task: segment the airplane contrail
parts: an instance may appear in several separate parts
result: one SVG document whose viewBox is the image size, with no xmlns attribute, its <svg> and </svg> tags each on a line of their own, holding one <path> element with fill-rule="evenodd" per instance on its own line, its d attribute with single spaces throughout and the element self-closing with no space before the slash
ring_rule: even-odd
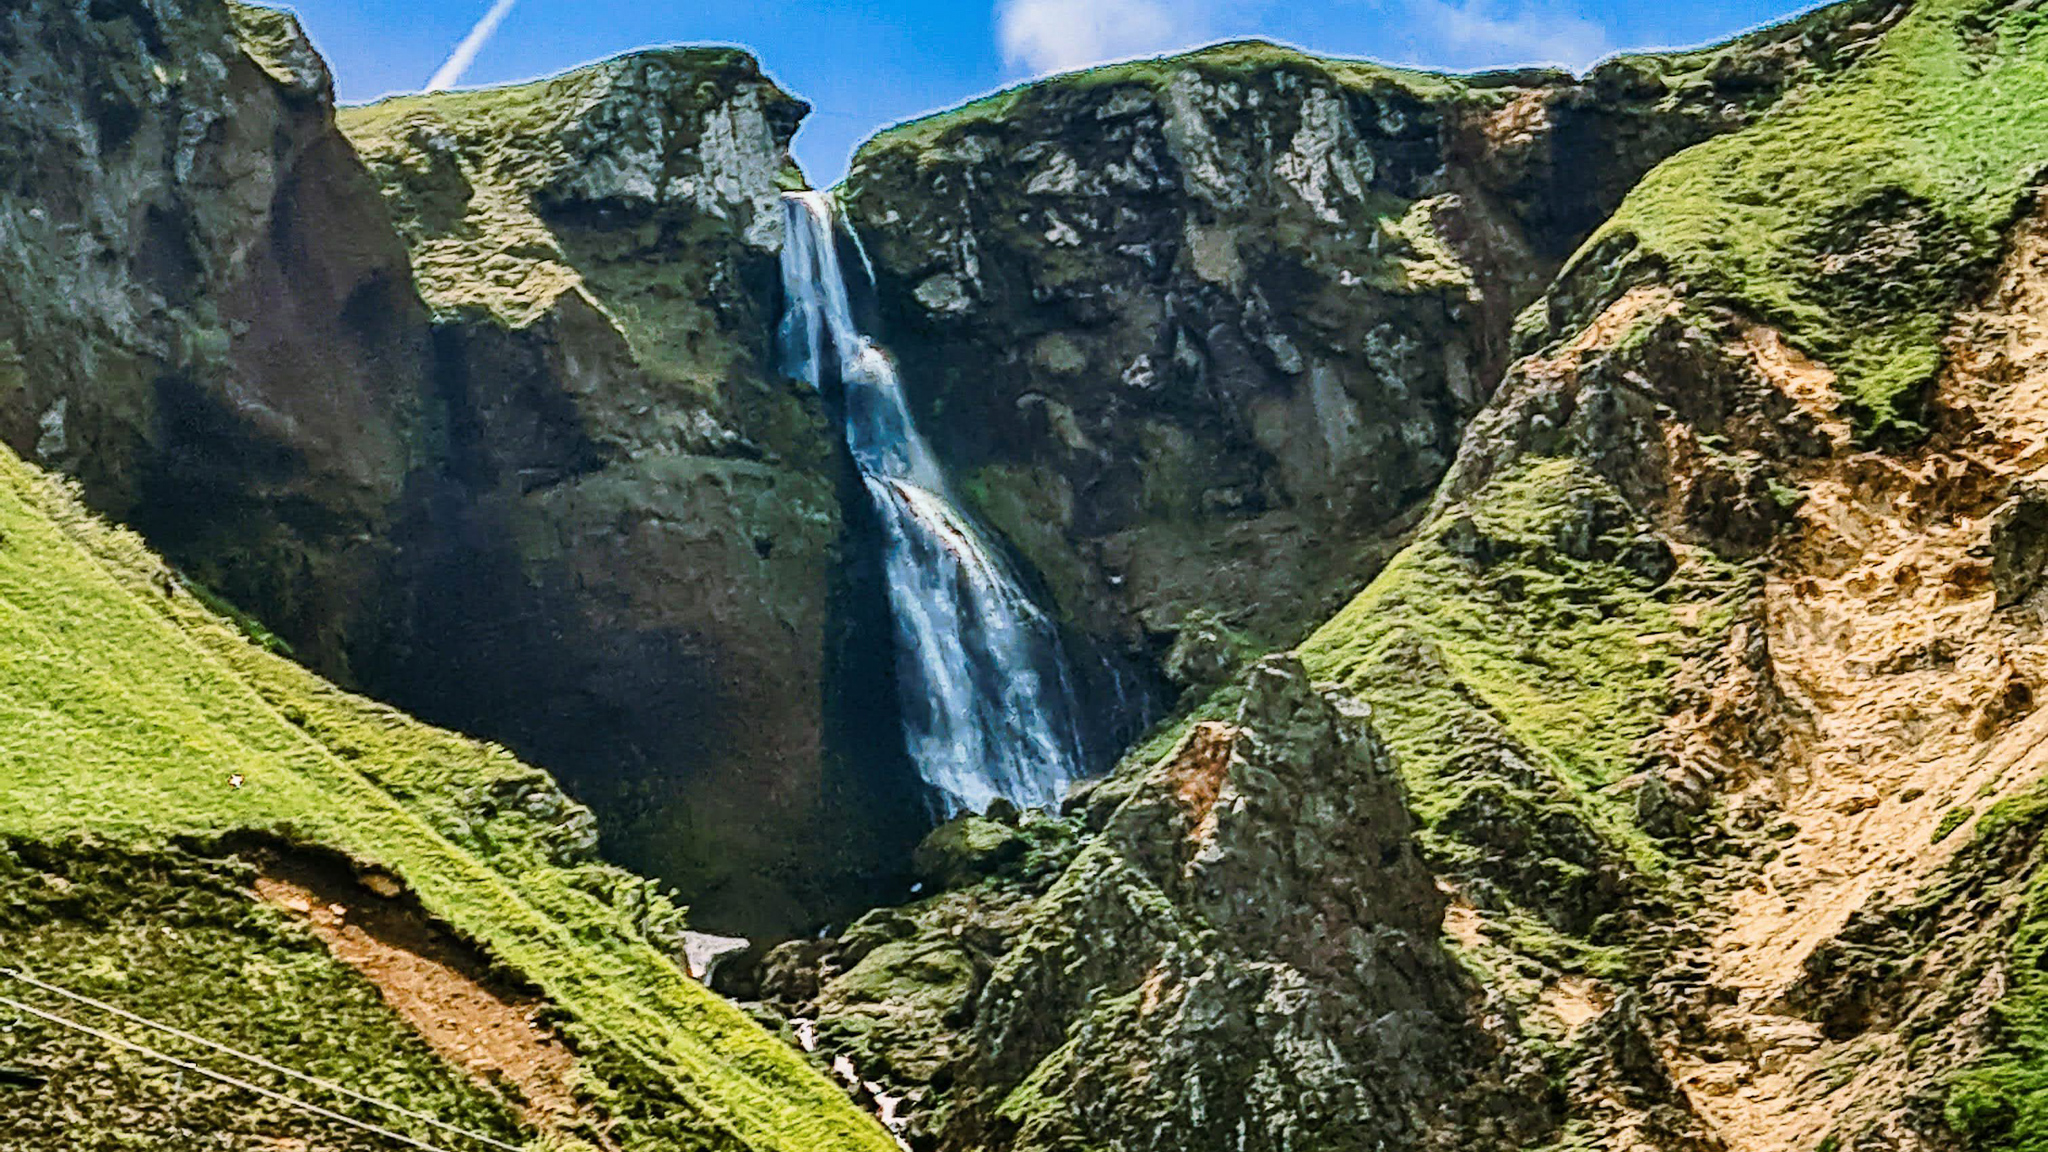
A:
<svg viewBox="0 0 2048 1152">
<path fill-rule="evenodd" d="M 434 92 L 447 90 L 456 84 L 509 13 L 516 0 L 494 0 L 492 6 L 470 31 L 428 82 L 425 91 Z"/>
</svg>

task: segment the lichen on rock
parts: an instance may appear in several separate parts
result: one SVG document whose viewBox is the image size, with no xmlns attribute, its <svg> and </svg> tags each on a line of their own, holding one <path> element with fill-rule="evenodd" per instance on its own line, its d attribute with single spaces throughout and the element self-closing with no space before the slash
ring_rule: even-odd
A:
<svg viewBox="0 0 2048 1152">
<path fill-rule="evenodd" d="M 1472 987 L 1438 941 L 1445 900 L 1415 847 L 1400 779 L 1357 700 L 1316 691 L 1298 660 L 1274 657 L 1249 669 L 1231 722 L 1201 726 L 1157 763 L 1131 765 L 1116 781 L 1120 800 L 1068 853 L 1069 864 L 1039 878 L 1015 871 L 899 909 L 875 912 L 822 952 L 794 943 L 778 955 L 823 969 L 796 1011 L 817 1014 L 822 1042 L 911 1103 L 909 1132 L 938 1148 L 1049 1149 L 1077 1140 L 1110 1140 L 1132 1148 L 1376 1147 L 1381 1141 L 1418 1146 L 1460 1105 L 1484 1110 L 1501 1147 L 1546 1129 L 1545 1111 L 1501 1093 L 1497 1040 L 1467 1016 Z"/>
</svg>

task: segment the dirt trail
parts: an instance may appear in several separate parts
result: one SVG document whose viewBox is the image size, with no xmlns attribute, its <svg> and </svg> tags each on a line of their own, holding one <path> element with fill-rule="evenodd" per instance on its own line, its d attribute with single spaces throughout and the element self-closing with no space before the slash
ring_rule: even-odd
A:
<svg viewBox="0 0 2048 1152">
<path fill-rule="evenodd" d="M 375 983 L 385 999 L 437 1053 L 496 1091 L 512 1088 L 513 1101 L 529 1124 L 554 1130 L 582 1116 L 574 1091 L 575 1056 L 538 1018 L 542 1002 L 504 986 L 469 949 L 443 935 L 386 879 L 359 882 L 346 865 L 273 854 L 264 861 L 255 886 L 258 897 L 306 923 L 335 956 Z"/>
<path fill-rule="evenodd" d="M 2035 604 L 1998 612 L 1985 549 L 1988 518 L 2017 480 L 2048 468 L 2048 219 L 2024 225 L 1991 297 L 1957 325 L 1937 407 L 1951 413 L 1924 449 L 1904 456 L 1843 450 L 1808 471 L 1800 531 L 1766 587 L 1767 633 L 1778 687 L 1797 718 L 1794 737 L 1774 774 L 1745 785 L 1782 806 L 1783 850 L 1756 875 L 1714 898 L 1729 913 L 1707 941 L 1712 983 L 1735 1001 L 1712 1018 L 1706 1049 L 1671 1054 L 1695 1107 L 1735 1152 L 1810 1148 L 1878 1086 L 1900 1082 L 1905 1055 L 1895 1037 L 1872 1035 L 1839 1045 L 1777 1005 L 1809 955 L 1874 894 L 1912 891 L 1971 831 L 1966 822 L 1931 846 L 1944 819 L 1977 812 L 2048 769 L 2048 710 L 2034 712 L 2035 692 L 2048 681 L 2048 657 Z M 1759 332 L 1748 341 L 1755 360 L 1793 399 L 1811 406 L 1828 402 L 1825 373 Z"/>
</svg>

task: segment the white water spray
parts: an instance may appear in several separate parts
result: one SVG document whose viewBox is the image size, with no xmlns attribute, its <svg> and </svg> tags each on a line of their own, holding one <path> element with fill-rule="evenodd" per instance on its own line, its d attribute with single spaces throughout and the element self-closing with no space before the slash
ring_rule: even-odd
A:
<svg viewBox="0 0 2048 1152">
<path fill-rule="evenodd" d="M 833 210 L 824 194 L 788 193 L 782 272 L 788 302 L 781 333 L 787 370 L 821 388 L 833 371 L 844 391 L 846 441 L 879 516 L 884 535 L 884 564 L 897 641 L 897 669 L 907 748 L 922 777 L 940 794 L 946 813 L 981 810 L 999 796 L 1025 806 L 1055 807 L 1080 770 L 1075 700 L 1055 624 L 1034 604 L 976 526 L 957 508 L 938 462 L 912 421 L 890 357 L 857 329 L 836 245 Z"/>
</svg>

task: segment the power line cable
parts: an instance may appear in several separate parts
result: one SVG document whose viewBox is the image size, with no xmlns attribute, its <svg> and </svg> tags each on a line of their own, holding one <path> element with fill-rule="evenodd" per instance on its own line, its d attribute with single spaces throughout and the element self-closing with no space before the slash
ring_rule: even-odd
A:
<svg viewBox="0 0 2048 1152">
<path fill-rule="evenodd" d="M 260 1056 L 248 1053 L 139 1015 L 106 1002 L 54 985 L 11 967 L 0 966 L 0 974 L 126 1020 L 279 1074 L 460 1136 L 509 1152 L 522 1152 L 521 1147 L 449 1123 L 439 1119 L 363 1093 L 340 1084 L 293 1070 Z"/>
<path fill-rule="evenodd" d="M 0 1004 L 208 1078 L 292 1107 L 428 1152 L 449 1152 L 415 1137 L 364 1121 L 168 1054 L 125 1038 L 1 995 Z"/>
</svg>

